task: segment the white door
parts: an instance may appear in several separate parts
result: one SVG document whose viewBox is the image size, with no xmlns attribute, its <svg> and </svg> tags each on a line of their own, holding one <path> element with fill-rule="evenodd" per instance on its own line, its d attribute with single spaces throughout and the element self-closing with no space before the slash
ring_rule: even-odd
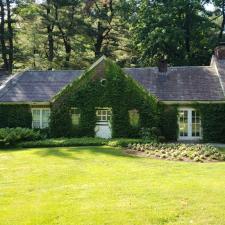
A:
<svg viewBox="0 0 225 225">
<path fill-rule="evenodd" d="M 110 124 L 111 118 L 112 112 L 111 114 L 111 109 L 105 108 L 101 108 L 103 109 L 98 109 L 96 110 L 97 122 L 95 127 L 95 131 L 96 137 L 98 137 L 108 139 L 112 138 L 111 123 Z"/>
<path fill-rule="evenodd" d="M 179 124 L 179 133 L 178 140 L 197 140 L 201 139 L 201 123 L 200 116 L 199 112 L 194 109 L 186 108 L 182 108 L 180 109 L 179 110 L 178 122 Z"/>
</svg>

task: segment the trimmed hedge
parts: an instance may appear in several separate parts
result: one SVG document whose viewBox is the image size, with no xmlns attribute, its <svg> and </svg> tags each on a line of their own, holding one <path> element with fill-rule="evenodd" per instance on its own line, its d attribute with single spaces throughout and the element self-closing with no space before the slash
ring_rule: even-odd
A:
<svg viewBox="0 0 225 225">
<path fill-rule="evenodd" d="M 102 146 L 106 145 L 116 147 L 126 147 L 131 143 L 143 143 L 143 140 L 139 139 L 112 139 L 108 140 L 99 138 L 83 137 L 84 138 L 64 138 L 48 139 L 44 140 L 34 141 L 23 142 L 18 144 L 17 147 L 28 148 L 48 147 L 65 147 L 84 146 Z"/>
<path fill-rule="evenodd" d="M 93 137 L 95 136 L 96 115 L 96 107 L 108 107 L 112 108 L 112 134 L 113 138 L 126 137 L 138 137 L 140 136 L 139 132 L 141 127 L 149 127 L 149 128 L 158 126 L 157 102 L 155 98 L 149 94 L 146 90 L 130 77 L 126 75 L 122 69 L 109 60 L 105 60 L 76 80 L 70 85 L 65 88 L 60 94 L 56 96 L 52 107 L 50 127 L 51 133 L 53 137 L 80 137 L 84 136 Z M 140 122 L 138 128 L 134 128 L 130 125 L 128 111 L 133 109 L 138 109 L 140 116 Z M 81 114 L 80 123 L 77 127 L 72 125 L 70 110 L 73 107 L 79 108 Z M 102 79 L 105 79 L 103 84 Z"/>
<path fill-rule="evenodd" d="M 31 129 L 25 128 L 4 128 L 0 129 L 0 146 L 11 146 L 16 144 L 22 141 L 34 141 L 38 140 L 42 138 L 42 136 L 39 131 L 35 131 Z"/>
<path fill-rule="evenodd" d="M 18 127 L 27 128 L 31 128 L 32 126 L 32 117 L 31 110 L 29 105 L 0 105 L 0 128 L 7 128 L 5 127 L 14 128 Z"/>
</svg>

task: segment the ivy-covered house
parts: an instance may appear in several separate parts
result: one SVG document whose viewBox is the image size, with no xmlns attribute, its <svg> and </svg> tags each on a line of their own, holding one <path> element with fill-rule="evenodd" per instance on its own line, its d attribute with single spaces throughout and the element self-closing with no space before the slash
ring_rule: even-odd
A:
<svg viewBox="0 0 225 225">
<path fill-rule="evenodd" d="M 167 67 L 166 62 L 161 61 L 158 67 L 138 68 L 122 68 L 103 56 L 87 70 L 45 71 L 27 71 L 8 77 L 0 74 L 0 127 L 29 127 L 41 129 L 49 129 L 52 136 L 57 137 L 68 136 L 72 137 L 87 136 L 94 136 L 106 138 L 117 137 L 136 137 L 140 135 L 141 128 L 155 128 L 168 140 L 199 140 L 225 142 L 225 46 L 216 47 L 210 66 L 199 66 Z"/>
</svg>

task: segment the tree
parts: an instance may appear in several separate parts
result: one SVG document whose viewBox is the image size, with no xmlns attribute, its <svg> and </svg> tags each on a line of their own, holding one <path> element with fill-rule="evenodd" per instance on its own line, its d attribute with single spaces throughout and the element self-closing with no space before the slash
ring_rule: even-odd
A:
<svg viewBox="0 0 225 225">
<path fill-rule="evenodd" d="M 13 25 L 12 14 L 11 9 L 13 1 L 8 0 L 4 1 L 5 0 L 0 0 L 0 21 L 1 19 L 0 28 L 1 50 L 2 54 L 2 58 L 4 63 L 3 67 L 8 71 L 11 73 L 12 71 L 14 57 L 13 56 L 14 52 L 13 41 L 13 30 L 12 23 Z"/>
<path fill-rule="evenodd" d="M 215 41 L 215 24 L 210 21 L 208 13 L 205 9 L 204 5 L 207 1 L 193 0 L 175 0 L 171 1 L 167 0 L 163 0 L 150 1 L 146 0 L 140 1 L 135 0 L 127 2 L 131 13 L 127 15 L 128 21 L 132 24 L 131 28 L 132 32 L 131 32 L 134 45 L 140 53 L 140 59 L 139 64 L 150 65 L 155 65 L 160 57 L 166 57 L 172 65 L 192 65 L 207 64 L 210 56 L 212 47 Z"/>
</svg>

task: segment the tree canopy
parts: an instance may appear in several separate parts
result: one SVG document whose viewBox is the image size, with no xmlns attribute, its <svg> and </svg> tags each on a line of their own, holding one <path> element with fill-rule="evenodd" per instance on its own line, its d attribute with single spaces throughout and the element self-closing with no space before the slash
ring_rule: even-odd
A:
<svg viewBox="0 0 225 225">
<path fill-rule="evenodd" d="M 208 65 L 214 47 L 220 42 L 224 41 L 225 11 L 225 0 L 119 0 L 44 0 L 40 1 L 28 0 L 0 0 L 0 66 L 11 72 L 27 68 L 34 69 L 84 69 L 103 54 L 108 56 L 122 66 L 152 66 L 157 64 L 158 60 L 162 58 L 166 59 L 170 65 Z M 207 10 L 207 4 L 212 4 L 212 10 Z"/>
</svg>

